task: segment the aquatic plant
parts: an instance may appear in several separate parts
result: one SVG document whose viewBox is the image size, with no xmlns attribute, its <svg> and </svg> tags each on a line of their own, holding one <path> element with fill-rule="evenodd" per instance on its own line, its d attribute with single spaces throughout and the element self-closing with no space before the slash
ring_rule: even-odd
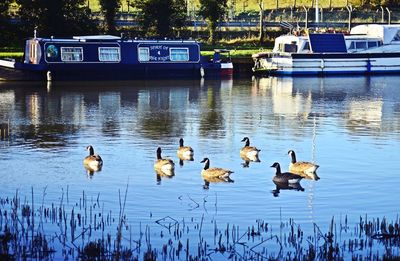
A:
<svg viewBox="0 0 400 261">
<path fill-rule="evenodd" d="M 128 185 L 123 196 L 119 193 L 120 212 L 116 214 L 105 210 L 100 198 L 88 200 L 84 190 L 77 204 L 69 205 L 68 193 L 62 195 L 59 203 L 44 204 L 45 190 L 40 204 L 36 204 L 33 189 L 29 201 L 25 196 L 22 200 L 18 190 L 13 197 L 0 198 L 0 259 L 53 259 L 58 257 L 87 259 L 152 260 L 208 260 L 222 257 L 234 260 L 294 260 L 308 260 L 377 259 L 393 259 L 400 258 L 400 220 L 388 221 L 385 217 L 379 218 L 361 217 L 354 227 L 350 228 L 347 216 L 338 220 L 333 217 L 325 230 L 313 223 L 312 233 L 307 233 L 292 219 L 281 221 L 279 228 L 274 227 L 265 220 L 259 219 L 244 229 L 236 225 L 227 223 L 220 226 L 215 218 L 207 221 L 203 213 L 201 217 L 193 217 L 189 220 L 166 216 L 144 226 L 140 225 L 139 231 L 133 233 L 134 229 L 125 213 Z"/>
</svg>

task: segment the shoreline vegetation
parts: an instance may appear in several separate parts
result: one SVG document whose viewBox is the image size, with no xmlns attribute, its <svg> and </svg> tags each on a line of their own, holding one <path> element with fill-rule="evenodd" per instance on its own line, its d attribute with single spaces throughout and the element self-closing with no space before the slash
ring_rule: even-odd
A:
<svg viewBox="0 0 400 261">
<path fill-rule="evenodd" d="M 372 218 L 367 216 L 359 218 L 354 227 L 350 227 L 347 216 L 338 220 L 333 217 L 325 230 L 313 223 L 313 231 L 307 233 L 292 219 L 280 222 L 279 228 L 274 227 L 265 220 L 257 220 L 245 228 L 229 223 L 223 224 L 214 218 L 210 221 L 203 214 L 199 217 L 193 217 L 188 220 L 168 216 L 142 224 L 136 230 L 132 224 L 135 217 L 128 217 L 125 211 L 128 185 L 123 193 L 119 192 L 119 214 L 107 211 L 99 195 L 89 200 L 84 191 L 78 202 L 72 204 L 68 197 L 68 189 L 60 196 L 60 202 L 45 203 L 46 190 L 43 191 L 42 201 L 37 203 L 33 188 L 28 196 L 23 195 L 17 190 L 13 197 L 0 197 L 0 259 L 34 259 L 75 258 L 97 260 L 109 259 L 126 260 L 207 260 L 222 257 L 237 260 L 316 260 L 360 260 L 364 259 L 379 260 L 398 260 L 400 256 L 400 219 L 389 221 L 384 217 Z"/>
<path fill-rule="evenodd" d="M 178 39 L 198 39 L 202 44 L 202 54 L 211 58 L 213 49 L 223 48 L 231 50 L 232 58 L 252 60 L 250 55 L 263 51 L 272 49 L 276 37 L 288 32 L 288 28 L 263 26 L 264 35 L 262 39 L 259 38 L 260 30 L 258 26 L 245 25 L 249 23 L 258 23 L 260 18 L 260 0 L 239 0 L 237 1 L 228 1 L 225 20 L 235 22 L 240 25 L 218 27 L 216 33 L 217 42 L 213 45 L 207 44 L 209 38 L 207 27 L 203 25 L 197 26 L 189 25 L 174 32 Z M 397 23 L 400 18 L 400 8 L 395 6 L 385 7 L 386 2 L 381 5 L 360 0 L 348 1 L 342 0 L 338 1 L 320 0 L 319 5 L 321 12 L 320 28 L 328 28 L 340 31 L 347 31 L 349 23 L 386 23 Z M 302 27 L 307 19 L 312 31 L 311 23 L 315 20 L 315 1 L 305 1 L 301 0 L 293 1 L 286 0 L 268 1 L 263 0 L 264 22 L 273 22 L 277 24 L 283 21 Z M 121 5 L 114 19 L 121 21 L 137 21 L 140 17 L 140 13 L 132 5 L 133 1 L 121 1 Z M 0 46 L 0 59 L 7 58 L 20 59 L 23 55 L 23 43 L 17 38 L 7 44 L 11 46 Z M 199 0 L 186 1 L 188 6 L 186 14 L 189 20 L 193 23 L 204 20 L 198 13 L 200 6 Z M 141 29 L 136 25 L 122 25 L 117 28 L 116 34 L 122 33 L 131 37 L 142 37 L 146 34 L 146 30 Z M 85 5 L 93 12 L 94 17 L 99 20 L 103 19 L 99 0 L 88 0 Z M 18 6 L 14 1 L 10 7 L 9 13 L 15 20 L 18 16 Z M 348 5 L 353 6 L 351 18 L 351 22 L 349 20 Z M 304 8 L 309 12 L 307 16 Z"/>
</svg>

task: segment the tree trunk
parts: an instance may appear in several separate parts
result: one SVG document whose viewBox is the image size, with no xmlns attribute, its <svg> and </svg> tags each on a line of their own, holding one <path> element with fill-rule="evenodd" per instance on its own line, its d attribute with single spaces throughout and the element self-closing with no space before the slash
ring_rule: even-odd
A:
<svg viewBox="0 0 400 261">
<path fill-rule="evenodd" d="M 260 0 L 259 4 L 260 12 L 260 17 L 259 24 L 260 22 L 259 29 L 259 42 L 261 46 L 264 42 L 264 28 L 263 24 L 264 18 L 264 7 L 263 0 Z"/>
<path fill-rule="evenodd" d="M 215 22 L 211 21 L 208 21 L 209 27 L 208 25 L 209 31 L 209 40 L 208 40 L 213 46 L 215 43 L 215 37 L 216 27 L 217 27 Z"/>
</svg>

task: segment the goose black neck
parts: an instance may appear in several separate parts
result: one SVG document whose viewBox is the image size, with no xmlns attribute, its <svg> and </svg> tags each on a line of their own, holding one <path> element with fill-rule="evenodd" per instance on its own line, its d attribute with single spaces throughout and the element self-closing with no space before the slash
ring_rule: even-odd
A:
<svg viewBox="0 0 400 261">
<path fill-rule="evenodd" d="M 292 151 L 291 154 L 291 161 L 293 164 L 296 163 L 296 156 L 294 151 Z"/>
<path fill-rule="evenodd" d="M 180 147 L 183 147 L 184 146 L 184 142 L 183 139 L 180 139 L 179 144 Z"/>
<path fill-rule="evenodd" d="M 246 145 L 246 147 L 250 146 L 250 142 L 249 139 L 246 139 L 245 147 Z"/>
<path fill-rule="evenodd" d="M 161 154 L 161 150 L 157 150 L 157 158 L 158 160 L 162 159 Z"/>
<path fill-rule="evenodd" d="M 208 159 L 205 163 L 204 170 L 205 170 L 209 169 L 209 161 Z"/>
<path fill-rule="evenodd" d="M 281 169 L 280 165 L 277 165 L 276 168 L 276 175 L 280 175 L 281 173 Z"/>
<path fill-rule="evenodd" d="M 94 151 L 93 147 L 89 147 L 89 155 L 92 155 L 90 156 L 94 155 Z"/>
</svg>

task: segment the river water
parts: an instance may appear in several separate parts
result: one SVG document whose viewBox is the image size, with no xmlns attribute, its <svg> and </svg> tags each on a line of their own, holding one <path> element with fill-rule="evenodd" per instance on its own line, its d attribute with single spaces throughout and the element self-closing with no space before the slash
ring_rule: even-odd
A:
<svg viewBox="0 0 400 261">
<path fill-rule="evenodd" d="M 233 224 L 243 227 L 251 226 L 257 220 L 263 219 L 278 230 L 280 222 L 293 219 L 307 231 L 311 231 L 313 223 L 327 228 L 332 218 L 343 220 L 345 216 L 354 224 L 359 221 L 360 216 L 394 219 L 398 218 L 399 208 L 396 199 L 400 192 L 399 156 L 400 152 L 400 77 L 396 76 L 368 77 L 284 78 L 247 78 L 220 80 L 182 80 L 111 82 L 70 82 L 38 83 L 0 82 L 0 121 L 3 135 L 0 144 L 0 193 L 2 198 L 15 196 L 17 190 L 21 198 L 30 201 L 32 190 L 37 201 L 49 204 L 63 200 L 78 203 L 83 194 L 91 201 L 100 200 L 103 208 L 114 213 L 120 210 L 120 194 L 127 192 L 125 211 L 129 224 L 135 227 L 150 224 L 167 217 L 177 220 L 215 220 L 220 224 Z M 317 162 L 319 180 L 302 179 L 300 189 L 278 189 L 272 181 L 275 171 L 270 166 L 275 162 L 280 162 L 283 171 L 287 171 L 290 159 L 287 153 L 291 149 L 295 151 L 298 160 Z M 199 161 L 208 156 L 211 166 L 228 168 L 235 172 L 231 176 L 232 182 L 211 182 L 206 185 L 200 173 L 204 165 Z M 162 147 L 162 156 L 172 158 L 176 164 L 175 174 L 172 178 L 156 175 L 153 169 L 157 147 Z M 90 173 L 83 167 L 82 160 L 87 154 L 86 145 L 91 145 L 104 160 L 102 171 Z M 246 166 L 238 154 L 245 136 L 249 137 L 251 144 L 260 149 L 260 162 L 251 162 Z M 176 152 L 181 138 L 195 150 L 194 161 L 185 161 L 180 167 Z"/>
</svg>

